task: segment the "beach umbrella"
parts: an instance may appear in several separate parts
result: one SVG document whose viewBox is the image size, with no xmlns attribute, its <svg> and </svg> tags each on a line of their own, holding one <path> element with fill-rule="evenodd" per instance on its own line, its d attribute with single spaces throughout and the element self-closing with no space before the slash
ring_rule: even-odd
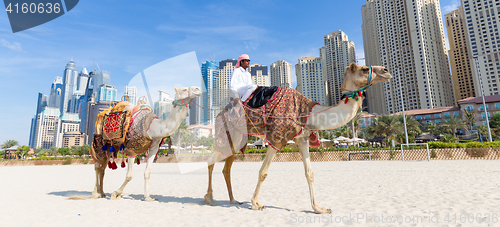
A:
<svg viewBox="0 0 500 227">
<path fill-rule="evenodd" d="M 335 138 L 335 140 L 340 141 L 344 141 L 350 139 L 342 136 L 339 137 Z"/>
<path fill-rule="evenodd" d="M 292 140 L 290 140 L 286 143 L 291 144 L 296 143 Z"/>
<path fill-rule="evenodd" d="M 323 142 L 331 141 L 332 140 L 325 139 L 323 138 L 318 141 Z"/>
</svg>

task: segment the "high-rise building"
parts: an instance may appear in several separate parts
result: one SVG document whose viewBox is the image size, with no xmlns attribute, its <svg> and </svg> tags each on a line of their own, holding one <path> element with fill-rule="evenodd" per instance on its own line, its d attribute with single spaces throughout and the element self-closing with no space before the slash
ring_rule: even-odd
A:
<svg viewBox="0 0 500 227">
<path fill-rule="evenodd" d="M 125 86 L 124 93 L 125 96 L 128 96 L 128 101 L 131 103 L 135 105 L 137 105 L 137 88 L 134 86 L 131 87 Z"/>
<path fill-rule="evenodd" d="M 36 116 L 41 113 L 44 108 L 48 106 L 48 104 L 49 100 L 47 95 L 40 93 L 39 92 L 38 97 L 37 108 L 35 116 L 32 118 L 30 131 L 29 146 L 32 148 L 34 148 L 36 129 L 38 117 Z"/>
<path fill-rule="evenodd" d="M 366 5 L 361 7 L 363 20 L 362 26 L 365 58 L 366 65 L 380 65 L 388 68 L 393 77 L 389 83 L 378 83 L 367 90 L 369 112 L 381 114 L 395 113 L 402 111 L 402 98 L 406 110 L 434 108 L 454 105 L 455 101 L 445 42 L 444 32 L 439 1 L 433 0 L 392 1 L 388 0 L 366 0 Z"/>
<path fill-rule="evenodd" d="M 172 103 L 175 99 L 170 98 L 170 94 L 166 92 L 162 91 L 158 91 L 159 93 L 159 100 L 154 103 L 154 106 L 153 111 L 158 117 L 158 118 L 163 120 L 167 118 L 170 115 L 172 107 Z"/>
<path fill-rule="evenodd" d="M 342 92 L 340 88 L 342 85 L 346 67 L 347 67 L 352 63 L 356 61 L 354 41 L 348 41 L 348 36 L 344 32 L 339 30 L 339 31 L 332 32 L 324 36 L 324 47 L 320 48 L 320 57 L 325 63 L 323 67 L 327 84 L 327 92 L 329 101 L 328 105 L 335 105 L 339 102 L 342 95 Z"/>
<path fill-rule="evenodd" d="M 200 108 L 198 105 L 194 104 L 190 105 L 189 106 L 189 125 L 195 125 L 200 124 L 201 120 Z M 193 100 L 193 102 L 199 104 L 200 102 L 200 97 L 195 97 Z"/>
<path fill-rule="evenodd" d="M 270 79 L 271 81 L 270 86 L 287 87 L 293 88 L 292 87 L 292 77 L 291 64 L 283 60 L 278 60 L 270 65 Z"/>
<path fill-rule="evenodd" d="M 62 91 L 62 78 L 60 77 L 56 77 L 53 83 L 52 82 L 51 90 L 49 98 L 49 102 L 48 106 L 51 107 L 53 107 L 60 108 Z"/>
<path fill-rule="evenodd" d="M 70 107 L 73 94 L 76 90 L 76 85 L 78 74 L 77 69 L 75 63 L 71 60 L 72 61 L 68 62 L 66 66 L 63 74 L 62 89 L 62 94 L 61 98 L 60 111 L 61 113 L 70 112 Z"/>
<path fill-rule="evenodd" d="M 102 85 L 105 84 L 109 85 L 111 84 L 110 79 L 110 73 L 106 71 L 101 71 L 99 72 L 93 72 L 89 73 L 93 75 L 90 76 L 93 77 L 93 87 L 97 88 Z"/>
<path fill-rule="evenodd" d="M 115 86 L 107 84 L 102 84 L 98 87 L 97 94 L 97 101 L 116 101 L 117 99 L 117 90 L 115 87 Z"/>
<path fill-rule="evenodd" d="M 482 82 L 482 88 L 485 96 L 495 95 L 499 95 L 500 77 L 500 37 L 497 26 L 500 24 L 500 14 L 499 3 L 497 0 L 493 1 L 481 1 L 462 1 L 462 8 L 465 19 L 466 34 L 469 47 L 470 63 L 473 79 L 477 80 L 475 88 L 475 93 L 478 97 L 481 93 L 480 83 Z"/>
<path fill-rule="evenodd" d="M 327 105 L 328 101 L 326 94 L 326 82 L 324 78 L 323 70 L 323 66 L 322 59 L 309 56 L 307 57 L 298 58 L 298 62 L 295 66 L 295 70 L 297 78 L 297 90 L 305 96 L 310 99 L 320 103 L 322 105 Z"/>
<path fill-rule="evenodd" d="M 78 132 L 81 130 L 79 129 L 81 120 L 79 118 L 77 113 L 62 113 L 59 117 L 55 124 L 55 129 L 54 140 L 52 146 L 58 147 L 62 147 L 63 145 L 63 137 L 64 133 L 71 132 Z"/>
<path fill-rule="evenodd" d="M 253 64 L 249 66 L 249 71 L 251 75 L 252 81 L 253 83 L 258 85 L 261 86 L 270 86 L 268 70 L 268 67 L 264 65 L 257 64 Z"/>
<path fill-rule="evenodd" d="M 235 69 L 236 63 L 237 65 L 237 60 L 233 59 L 226 59 L 226 60 L 219 62 L 219 94 L 220 106 L 224 107 L 224 106 L 228 104 L 230 100 L 229 91 L 229 87 L 232 73 Z"/>
<path fill-rule="evenodd" d="M 445 18 L 448 36 L 448 41 L 450 45 L 450 49 L 448 52 L 450 61 L 450 65 L 453 81 L 455 97 L 456 101 L 471 97 L 475 97 L 481 95 L 476 92 L 477 82 L 476 77 L 473 76 L 472 70 L 475 70 L 475 65 L 471 61 L 471 57 L 469 53 L 469 44 L 467 40 L 468 36 L 463 7 L 459 5 L 458 9 L 451 12 L 445 15 Z"/>
<path fill-rule="evenodd" d="M 217 108 L 218 109 L 220 108 L 218 104 L 220 104 L 219 97 L 219 69 L 217 61 L 207 61 L 202 64 L 201 68 L 202 78 L 202 88 L 201 105 L 204 109 L 201 109 L 201 124 L 206 125 L 210 124 L 214 124 L 216 113 L 219 111 L 213 111 Z"/>
<path fill-rule="evenodd" d="M 37 116 L 37 123 L 35 129 L 35 139 L 33 144 L 33 148 L 41 148 L 48 149 L 53 146 L 54 140 L 56 133 L 56 125 L 59 119 L 60 113 L 60 109 L 52 107 L 45 107 Z"/>
</svg>

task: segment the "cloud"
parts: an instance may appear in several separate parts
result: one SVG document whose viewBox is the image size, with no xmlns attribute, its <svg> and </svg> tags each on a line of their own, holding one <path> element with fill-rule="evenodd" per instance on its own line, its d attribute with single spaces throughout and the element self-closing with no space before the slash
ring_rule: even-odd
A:
<svg viewBox="0 0 500 227">
<path fill-rule="evenodd" d="M 245 42 L 245 45 L 246 49 L 251 50 L 256 50 L 259 45 L 259 43 L 251 42 Z"/>
<path fill-rule="evenodd" d="M 15 51 L 22 51 L 21 44 L 17 42 L 11 43 L 4 39 L 0 39 L 0 43 L 3 44 L 1 45 Z"/>
<path fill-rule="evenodd" d="M 454 0 L 449 4 L 451 5 L 447 5 L 443 7 L 442 8 L 442 14 L 448 14 L 448 13 L 457 9 L 459 8 L 457 7 L 461 5 L 460 4 L 459 0 Z"/>
</svg>

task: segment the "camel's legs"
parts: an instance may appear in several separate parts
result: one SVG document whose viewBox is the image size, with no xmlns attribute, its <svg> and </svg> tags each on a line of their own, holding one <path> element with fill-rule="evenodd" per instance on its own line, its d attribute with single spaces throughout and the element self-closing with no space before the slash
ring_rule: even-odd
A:
<svg viewBox="0 0 500 227">
<path fill-rule="evenodd" d="M 266 155 L 261 168 L 259 172 L 259 176 L 258 183 L 251 201 L 252 203 L 252 210 L 260 210 L 264 209 L 264 206 L 261 206 L 258 202 L 258 196 L 261 186 L 267 175 L 269 167 L 277 151 L 273 148 L 270 145 L 267 150 Z"/>
<path fill-rule="evenodd" d="M 144 193 L 145 201 L 154 201 L 158 200 L 151 197 L 150 198 L 149 189 L 149 181 L 151 170 L 151 166 L 157 153 L 159 149 L 159 145 L 161 141 L 162 138 L 158 139 L 156 139 L 153 141 L 148 153 L 147 158 L 147 162 L 146 169 L 144 175 L 145 183 L 144 185 L 145 191 Z"/>
<path fill-rule="evenodd" d="M 126 178 L 124 182 L 120 188 L 111 195 L 111 199 L 116 199 L 120 198 L 121 194 L 122 194 L 125 187 L 132 178 L 133 176 L 133 170 L 134 158 L 128 157 L 127 160 L 128 165 L 127 168 Z"/>
<path fill-rule="evenodd" d="M 314 187 L 314 183 L 313 172 L 311 168 L 309 153 L 309 146 L 308 137 L 301 137 L 294 140 L 297 142 L 302 155 L 302 159 L 304 166 L 305 170 L 305 174 L 308 184 L 309 188 L 312 207 L 315 213 L 319 214 L 324 213 L 331 213 L 331 209 L 326 209 L 318 205 L 317 202 L 315 195 Z"/>
<path fill-rule="evenodd" d="M 95 166 L 96 179 L 96 183 L 93 193 L 92 191 L 92 195 L 95 197 L 93 198 L 104 198 L 106 197 L 103 191 L 103 181 L 104 173 L 106 166 L 102 166 L 102 167 L 97 163 L 95 163 L 94 168 Z"/>
<path fill-rule="evenodd" d="M 208 186 L 207 194 L 204 197 L 206 201 L 209 205 L 213 205 L 213 198 L 212 191 L 213 193 L 212 186 L 212 177 L 213 169 L 216 161 L 217 162 L 222 156 L 223 155 L 219 152 L 213 152 L 210 158 L 207 163 L 208 165 L 208 175 L 209 179 Z"/>
<path fill-rule="evenodd" d="M 231 204 L 241 204 L 241 203 L 235 200 L 233 196 L 232 188 L 231 183 L 230 172 L 232 165 L 232 164 L 234 161 L 234 154 L 233 154 L 226 159 L 225 164 L 223 171 L 222 170 L 225 179 Z"/>
</svg>

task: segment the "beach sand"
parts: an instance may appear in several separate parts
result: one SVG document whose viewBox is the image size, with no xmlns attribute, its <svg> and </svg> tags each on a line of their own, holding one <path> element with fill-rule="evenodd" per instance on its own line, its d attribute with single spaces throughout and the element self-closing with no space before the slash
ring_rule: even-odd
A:
<svg viewBox="0 0 500 227">
<path fill-rule="evenodd" d="M 261 163 L 235 162 L 232 169 L 233 196 L 243 205 L 230 205 L 222 173 L 223 163 L 217 163 L 214 172 L 213 184 L 215 205 L 207 206 L 203 198 L 207 189 L 207 172 L 206 168 L 183 174 L 179 170 L 178 163 L 153 163 L 150 184 L 150 194 L 159 201 L 143 202 L 145 163 L 134 167 L 134 176 L 125 189 L 121 199 L 67 200 L 71 196 L 91 194 L 95 183 L 94 165 L 24 166 L 12 166 L 0 167 L 0 226 L 222 226 L 282 226 L 286 225 L 327 226 L 500 226 L 500 161 L 470 160 L 410 162 L 392 161 L 354 162 L 312 162 L 312 168 L 314 172 L 316 195 L 319 205 L 332 209 L 332 214 L 317 215 L 312 212 L 309 192 L 302 162 L 272 163 L 267 178 L 262 187 L 258 201 L 267 208 L 262 211 L 251 211 L 251 198 L 255 188 Z M 126 170 L 121 168 L 115 171 L 106 170 L 104 189 L 108 196 L 124 182 Z"/>
</svg>

